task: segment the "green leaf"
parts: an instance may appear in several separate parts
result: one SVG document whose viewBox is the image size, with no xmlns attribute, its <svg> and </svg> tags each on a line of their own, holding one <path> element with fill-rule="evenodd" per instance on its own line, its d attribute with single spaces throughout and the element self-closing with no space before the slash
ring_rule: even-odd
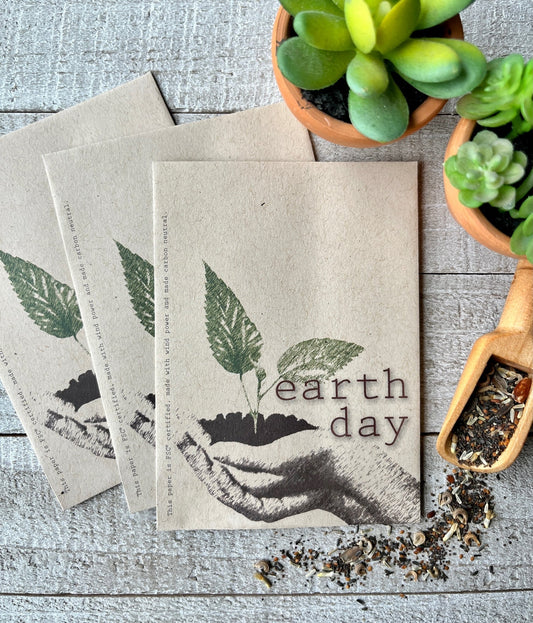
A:
<svg viewBox="0 0 533 623">
<path fill-rule="evenodd" d="M 533 196 L 530 196 L 523 201 L 520 207 L 517 212 L 517 218 L 526 218 L 533 214 Z"/>
<path fill-rule="evenodd" d="M 345 0 L 332 0 L 340 9 L 344 11 Z"/>
<path fill-rule="evenodd" d="M 115 241 L 119 252 L 123 269 L 125 279 L 130 298 L 135 314 L 147 332 L 153 337 L 155 337 L 154 309 L 154 269 L 152 264 L 128 249 L 117 241 Z"/>
<path fill-rule="evenodd" d="M 215 273 L 204 261 L 206 284 L 205 304 L 207 336 L 213 354 L 218 363 L 227 371 L 241 376 L 245 373 L 257 367 L 263 342 L 260 334 L 254 323 L 249 318 L 240 302 L 233 292 Z"/>
<path fill-rule="evenodd" d="M 372 54 L 368 55 L 358 52 L 348 66 L 346 73 L 346 78 L 349 88 L 360 97 L 377 96 L 384 92 L 388 85 L 389 79 L 389 75 L 387 69 L 383 60 L 380 56 Z"/>
<path fill-rule="evenodd" d="M 533 262 L 533 213 L 515 229 L 510 240 L 510 247 L 513 252 L 518 255 L 525 255 L 532 264 Z"/>
<path fill-rule="evenodd" d="M 83 325 L 75 293 L 71 287 L 54 279 L 50 274 L 32 263 L 4 252 L 0 250 L 0 259 L 4 265 L 10 281 L 24 309 L 33 322 L 44 332 L 58 338 L 64 338 L 75 337 Z"/>
<path fill-rule="evenodd" d="M 370 53 L 376 45 L 376 31 L 371 11 L 365 0 L 345 0 L 345 6 L 344 10 L 346 23 L 355 46 L 362 52 L 366 54 Z"/>
<path fill-rule="evenodd" d="M 399 72 L 405 80 L 417 89 L 428 96 L 443 99 L 461 96 L 475 88 L 484 78 L 486 71 L 486 61 L 484 56 L 480 50 L 473 45 L 461 40 L 437 38 L 426 39 L 424 40 L 442 43 L 448 46 L 457 53 L 461 62 L 461 70 L 458 76 L 454 79 L 435 83 L 416 80 L 413 80 Z"/>
<path fill-rule="evenodd" d="M 350 119 L 355 128 L 370 139 L 381 142 L 387 142 L 397 139 L 406 131 L 409 120 L 409 109 L 406 99 L 392 78 L 389 78 L 389 83 L 386 90 L 382 94 L 372 97 L 360 97 L 354 91 L 350 91 L 348 101 Z"/>
<path fill-rule="evenodd" d="M 441 82 L 451 80 L 457 77 L 461 70 L 461 62 L 456 52 L 449 46 L 438 42 L 421 39 L 409 39 L 386 56 L 401 74 L 407 76 L 411 79 L 427 82 Z"/>
<path fill-rule="evenodd" d="M 420 14 L 416 28 L 417 30 L 429 28 L 438 24 L 452 17 L 471 4 L 475 0 L 420 0 L 421 8 Z"/>
<path fill-rule="evenodd" d="M 381 22 L 376 33 L 376 47 L 382 54 L 386 54 L 405 41 L 415 29 L 419 17 L 420 9 L 420 0 L 399 0 L 387 13 Z"/>
<path fill-rule="evenodd" d="M 310 46 L 323 50 L 338 51 L 353 50 L 354 46 L 345 22 L 343 17 L 333 15 L 316 11 L 305 11 L 300 13 L 294 18 L 293 25 L 295 32 Z"/>
<path fill-rule="evenodd" d="M 326 380 L 332 377 L 338 371 L 344 367 L 364 350 L 361 346 L 345 341 L 327 338 L 314 338 L 296 344 L 289 348 L 280 358 L 277 365 L 279 375 L 284 379 L 291 381 L 304 383 L 310 380 Z"/>
<path fill-rule="evenodd" d="M 294 37 L 282 42 L 277 51 L 277 61 L 281 72 L 289 81 L 299 88 L 313 90 L 325 88 L 335 83 L 345 74 L 347 66 L 354 55 L 353 51 L 336 52 L 317 49 L 307 44 L 299 37 Z"/>
<path fill-rule="evenodd" d="M 281 6 L 289 13 L 293 16 L 295 16 L 302 11 L 319 11 L 341 16 L 343 15 L 342 9 L 337 6 L 337 2 L 333 2 L 330 0 L 280 0 Z"/>
</svg>

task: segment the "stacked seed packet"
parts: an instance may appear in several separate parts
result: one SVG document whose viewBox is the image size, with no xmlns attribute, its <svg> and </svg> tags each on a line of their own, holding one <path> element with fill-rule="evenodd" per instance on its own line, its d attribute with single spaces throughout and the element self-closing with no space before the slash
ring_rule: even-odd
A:
<svg viewBox="0 0 533 623">
<path fill-rule="evenodd" d="M 9 164 L 2 175 L 8 227 L 0 235 L 0 288 L 6 302 L 0 320 L 0 374 L 62 507 L 72 506 L 121 481 L 131 513 L 157 506 L 157 525 L 162 530 L 325 526 L 349 523 L 418 520 L 420 511 L 417 170 L 416 163 L 315 163 L 308 133 L 281 103 L 175 127 L 152 77 L 148 75 L 0 140 Z"/>
</svg>

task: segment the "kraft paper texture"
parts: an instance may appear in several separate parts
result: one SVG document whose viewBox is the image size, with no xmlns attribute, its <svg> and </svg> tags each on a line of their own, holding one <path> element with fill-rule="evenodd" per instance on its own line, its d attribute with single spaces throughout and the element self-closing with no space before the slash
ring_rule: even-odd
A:
<svg viewBox="0 0 533 623">
<path fill-rule="evenodd" d="M 0 316 L 0 377 L 41 463 L 54 492 L 63 508 L 68 508 L 118 483 L 119 479 L 112 445 L 91 361 L 42 159 L 43 153 L 168 126 L 173 123 L 152 75 L 147 75 L 0 139 L 0 208 L 2 220 L 0 231 L 0 290 L 2 301 Z"/>
<path fill-rule="evenodd" d="M 222 529 L 411 522 L 420 519 L 419 422 L 419 361 L 417 163 L 154 163 L 156 331 L 157 516 L 159 529 Z"/>
<path fill-rule="evenodd" d="M 152 160 L 211 160 L 215 159 L 312 160 L 313 156 L 308 133 L 292 116 L 282 103 L 271 106 L 216 118 L 47 156 L 45 162 L 84 323 L 88 328 L 87 337 L 103 399 L 128 504 L 131 511 L 138 511 L 155 506 L 155 468 L 153 248 Z"/>
</svg>

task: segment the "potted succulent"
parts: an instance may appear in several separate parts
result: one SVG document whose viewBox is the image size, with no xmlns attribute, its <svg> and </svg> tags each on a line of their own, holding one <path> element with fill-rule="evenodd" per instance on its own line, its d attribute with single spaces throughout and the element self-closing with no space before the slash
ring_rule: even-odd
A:
<svg viewBox="0 0 533 623">
<path fill-rule="evenodd" d="M 474 0 L 280 0 L 281 6 L 274 27 L 272 49 L 275 76 L 283 96 L 294 114 L 313 132 L 333 142 L 349 146 L 366 147 L 393 141 L 413 132 L 435 116 L 448 98 L 461 96 L 473 89 L 484 77 L 487 65 L 483 54 L 473 45 L 462 40 L 462 28 L 458 13 Z M 336 89 L 348 111 L 348 123 L 322 112 L 310 102 L 311 96 L 331 88 Z M 422 102 L 411 115 L 406 93 Z"/>
<path fill-rule="evenodd" d="M 533 264 L 533 170 L 531 163 L 533 116 L 533 59 L 526 63 L 520 54 L 512 54 L 489 62 L 486 76 L 480 85 L 458 101 L 457 110 L 462 117 L 448 144 L 444 169 L 446 199 L 450 210 L 454 217 L 475 239 L 496 252 L 518 258 L 526 257 Z"/>
</svg>

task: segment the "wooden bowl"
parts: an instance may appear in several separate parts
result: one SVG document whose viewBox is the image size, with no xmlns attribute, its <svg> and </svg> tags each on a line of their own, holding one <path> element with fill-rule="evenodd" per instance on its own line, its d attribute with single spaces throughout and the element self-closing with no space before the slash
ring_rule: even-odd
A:
<svg viewBox="0 0 533 623">
<path fill-rule="evenodd" d="M 289 38 L 292 20 L 292 16 L 281 7 L 278 12 L 274 23 L 271 48 L 274 73 L 280 91 L 290 110 L 301 123 L 309 130 L 319 136 L 333 143 L 350 147 L 375 147 L 387 144 L 372 140 L 357 131 L 353 125 L 334 118 L 321 111 L 303 97 L 300 89 L 288 81 L 282 74 L 277 64 L 277 50 L 283 41 Z M 411 115 L 406 132 L 395 141 L 399 140 L 415 132 L 424 126 L 436 116 L 443 107 L 447 100 L 428 97 Z M 463 39 L 463 31 L 460 18 L 458 15 L 445 22 L 446 29 L 443 36 L 458 39 Z"/>
<path fill-rule="evenodd" d="M 444 187 L 446 199 L 449 210 L 457 222 L 475 239 L 487 248 L 500 254 L 519 259 L 526 259 L 525 256 L 518 256 L 511 251 L 510 244 L 510 237 L 505 234 L 492 225 L 479 209 L 468 208 L 459 201 L 459 190 L 454 187 L 444 172 Z M 470 139 L 476 126 L 476 121 L 461 118 L 450 138 L 445 155 L 445 159 L 456 154 L 459 147 Z"/>
</svg>

